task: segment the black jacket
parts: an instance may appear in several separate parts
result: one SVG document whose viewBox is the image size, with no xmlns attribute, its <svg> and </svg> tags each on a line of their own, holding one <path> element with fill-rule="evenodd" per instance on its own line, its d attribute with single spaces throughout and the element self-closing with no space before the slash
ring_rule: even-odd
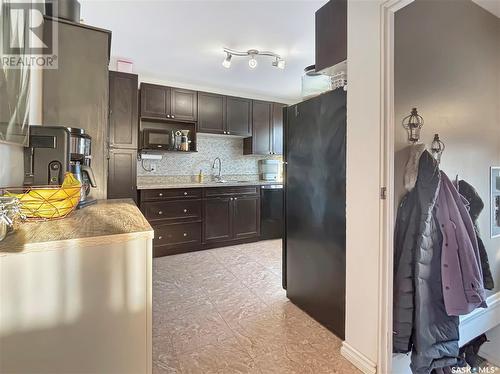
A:
<svg viewBox="0 0 500 374">
<path fill-rule="evenodd" d="M 460 180 L 458 185 L 459 193 L 469 201 L 469 213 L 474 224 L 479 248 L 479 253 L 483 275 L 483 284 L 485 289 L 492 290 L 494 287 L 494 283 L 485 246 L 480 237 L 477 224 L 477 220 L 484 207 L 484 203 L 473 186 L 463 180 Z"/>
</svg>

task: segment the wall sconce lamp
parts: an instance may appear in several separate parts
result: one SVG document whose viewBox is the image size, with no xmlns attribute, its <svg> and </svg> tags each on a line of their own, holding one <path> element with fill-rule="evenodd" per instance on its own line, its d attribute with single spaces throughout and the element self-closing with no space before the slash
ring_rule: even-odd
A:
<svg viewBox="0 0 500 374">
<path fill-rule="evenodd" d="M 403 127 L 407 130 L 408 134 L 408 141 L 412 143 L 418 142 L 420 138 L 420 131 L 423 125 L 424 125 L 424 121 L 422 117 L 418 113 L 417 108 L 413 108 L 410 114 L 403 119 L 402 123 Z"/>
</svg>

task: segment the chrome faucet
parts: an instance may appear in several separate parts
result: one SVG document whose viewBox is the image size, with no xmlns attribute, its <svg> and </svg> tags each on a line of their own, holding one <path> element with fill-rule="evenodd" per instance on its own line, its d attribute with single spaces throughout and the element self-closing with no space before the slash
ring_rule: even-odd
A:
<svg viewBox="0 0 500 374">
<path fill-rule="evenodd" d="M 212 169 L 215 169 L 216 161 L 218 161 L 218 175 L 215 176 L 216 183 L 217 182 L 223 182 L 221 175 L 221 171 L 222 165 L 221 159 L 218 157 L 217 156 L 214 160 L 212 167 Z"/>
</svg>

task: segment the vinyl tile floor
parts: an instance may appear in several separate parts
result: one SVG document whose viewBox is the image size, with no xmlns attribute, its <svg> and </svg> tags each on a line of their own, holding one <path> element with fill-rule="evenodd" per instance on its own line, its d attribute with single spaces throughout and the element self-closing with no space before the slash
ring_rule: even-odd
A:
<svg viewBox="0 0 500 374">
<path fill-rule="evenodd" d="M 281 240 L 272 240 L 153 259 L 153 374 L 179 373 L 183 374 L 280 373 L 316 374 L 329 373 L 359 373 L 359 371 L 340 355 L 341 340 L 290 302 L 281 286 Z"/>
</svg>

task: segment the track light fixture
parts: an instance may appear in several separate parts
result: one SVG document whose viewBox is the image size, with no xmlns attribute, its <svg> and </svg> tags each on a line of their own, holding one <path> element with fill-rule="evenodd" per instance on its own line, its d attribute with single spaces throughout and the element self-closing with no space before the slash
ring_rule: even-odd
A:
<svg viewBox="0 0 500 374">
<path fill-rule="evenodd" d="M 223 62 L 222 61 L 222 65 L 226 68 L 230 68 L 231 64 L 231 60 L 232 56 L 230 53 L 226 53 L 226 56 Z"/>
<path fill-rule="evenodd" d="M 253 49 L 246 51 L 240 51 L 234 50 L 227 48 L 223 49 L 226 54 L 226 56 L 222 64 L 224 67 L 229 68 L 231 65 L 231 60 L 232 56 L 245 57 L 251 56 L 250 57 L 248 64 L 251 69 L 255 69 L 258 65 L 258 62 L 255 57 L 258 56 L 266 56 L 273 57 L 272 66 L 280 69 L 284 69 L 286 65 L 285 60 L 279 55 L 275 53 L 268 51 L 260 51 Z"/>
</svg>

